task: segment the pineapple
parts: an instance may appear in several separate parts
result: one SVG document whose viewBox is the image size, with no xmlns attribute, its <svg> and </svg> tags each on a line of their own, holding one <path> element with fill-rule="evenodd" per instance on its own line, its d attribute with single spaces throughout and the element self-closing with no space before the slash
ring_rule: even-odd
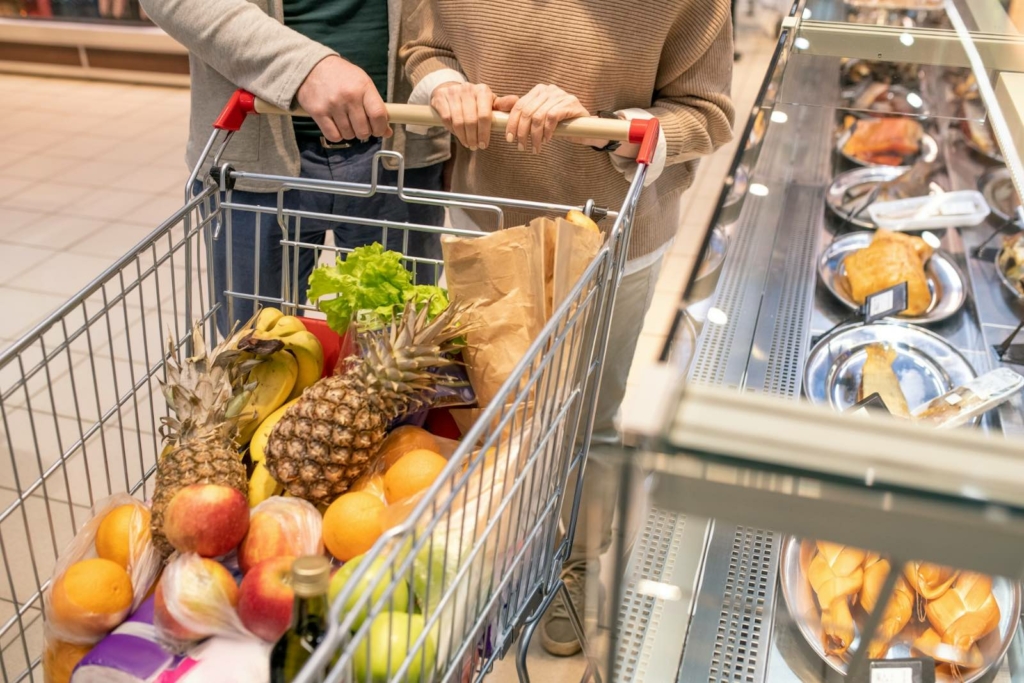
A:
<svg viewBox="0 0 1024 683">
<path fill-rule="evenodd" d="M 169 342 L 166 383 L 162 383 L 164 396 L 175 417 L 163 417 L 161 432 L 166 444 L 157 466 L 151 518 L 152 537 L 157 550 L 166 558 L 173 550 L 163 532 L 164 514 L 172 498 L 180 489 L 193 484 L 215 484 L 229 486 L 248 496 L 246 469 L 240 458 L 235 439 L 239 421 L 254 386 L 245 384 L 249 371 L 262 360 L 237 349 L 233 336 L 208 353 L 203 337 L 201 323 L 193 326 L 192 337 L 195 355 L 179 365 L 176 359 L 173 338 Z"/>
<path fill-rule="evenodd" d="M 400 318 L 393 321 L 388 333 L 366 336 L 360 340 L 361 356 L 350 360 L 343 374 L 322 379 L 308 389 L 277 423 L 270 435 L 266 450 L 266 464 L 272 475 L 292 495 L 320 505 L 331 503 L 372 467 L 390 424 L 397 417 L 426 407 L 437 377 L 428 369 L 451 365 L 454 361 L 445 355 L 459 346 L 452 341 L 466 332 L 466 326 L 457 326 L 463 309 L 453 303 L 431 323 L 427 321 L 427 306 L 417 314 L 413 303 L 409 302 Z"/>
</svg>

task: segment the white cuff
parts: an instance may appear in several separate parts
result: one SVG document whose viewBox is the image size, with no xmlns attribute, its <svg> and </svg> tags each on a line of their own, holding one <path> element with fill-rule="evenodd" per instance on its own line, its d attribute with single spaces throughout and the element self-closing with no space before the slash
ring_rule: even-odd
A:
<svg viewBox="0 0 1024 683">
<path fill-rule="evenodd" d="M 667 155 L 667 143 L 663 129 L 659 128 L 659 139 L 653 160 L 648 169 L 644 183 L 645 187 L 653 184 L 662 173 L 665 167 Z M 635 161 L 611 153 L 610 158 L 616 169 L 623 173 L 627 181 L 632 182 L 636 172 L 637 165 Z M 650 112 L 639 108 L 631 108 L 615 112 L 627 120 L 655 118 Z"/>
<path fill-rule="evenodd" d="M 427 74 L 414 88 L 408 99 L 408 104 L 423 105 L 429 105 L 431 101 L 434 90 L 443 83 L 454 82 L 466 83 L 467 79 L 462 73 L 453 69 L 444 68 Z M 406 125 L 406 131 L 413 134 L 424 135 L 430 131 L 431 127 L 424 126 Z"/>
</svg>

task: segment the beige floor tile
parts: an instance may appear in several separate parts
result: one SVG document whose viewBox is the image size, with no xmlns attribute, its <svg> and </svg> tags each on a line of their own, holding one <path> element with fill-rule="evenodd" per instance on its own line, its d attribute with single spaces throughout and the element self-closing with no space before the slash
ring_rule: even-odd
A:
<svg viewBox="0 0 1024 683">
<path fill-rule="evenodd" d="M 1 175 L 21 180 L 40 180 L 49 181 L 56 175 L 82 162 L 76 159 L 69 159 L 59 155 L 50 155 L 39 153 L 28 155 L 8 165 L 4 165 L 0 171 Z"/>
<path fill-rule="evenodd" d="M 8 338 L 18 338 L 35 324 L 41 320 L 50 312 L 66 301 L 66 296 L 34 292 L 28 292 L 6 287 L 0 287 L 0 298 L 4 303 L 4 315 L 0 317 L 0 336 Z M 12 247 L 4 245 L 0 247 L 0 252 Z"/>
<path fill-rule="evenodd" d="M 150 201 L 152 196 L 137 192 L 125 187 L 115 189 L 109 188 L 90 190 L 87 195 L 74 205 L 74 212 L 80 215 L 111 220 L 117 220 L 130 215 L 135 210 Z"/>
<path fill-rule="evenodd" d="M 80 188 L 61 186 L 40 181 L 36 184 L 29 186 L 3 200 L 4 205 L 11 208 L 48 212 L 55 211 L 76 203 L 91 192 L 86 188 Z"/>
<path fill-rule="evenodd" d="M 145 164 L 141 167 L 133 170 L 129 179 L 129 184 L 140 191 L 159 194 L 173 194 L 177 201 L 188 177 L 188 173 L 183 164 L 178 168 L 172 168 Z"/>
<path fill-rule="evenodd" d="M 23 613 L 21 623 L 14 626 L 4 639 L 5 646 L 0 654 L 5 672 L 7 676 L 6 680 L 19 680 L 22 673 L 26 671 L 30 663 L 40 656 L 43 644 L 43 620 L 39 609 L 34 609 L 30 612 Z M 41 676 L 38 667 L 34 675 Z"/>
<path fill-rule="evenodd" d="M 131 165 L 103 160 L 90 160 L 75 165 L 68 169 L 53 175 L 52 182 L 64 185 L 70 185 L 103 188 L 114 188 L 127 185 L 123 180 L 135 173 Z"/>
<path fill-rule="evenodd" d="M 18 178 L 7 176 L 0 176 L 0 203 L 6 197 L 11 196 L 24 189 L 38 182 L 32 179 Z"/>
<path fill-rule="evenodd" d="M 9 244 L 0 249 L 0 282 L 7 283 L 11 282 L 15 276 L 28 269 L 37 267 L 41 263 L 52 257 L 55 252 L 50 249 L 45 249 L 19 245 Z"/>
<path fill-rule="evenodd" d="M 39 220 L 45 213 L 41 211 L 24 209 L 20 209 L 4 206 L 0 201 L 0 241 L 10 241 L 10 237 L 16 234 L 25 227 Z"/>
<path fill-rule="evenodd" d="M 26 290 L 61 295 L 66 298 L 76 293 L 104 271 L 112 262 L 108 259 L 65 252 L 50 255 L 44 260 L 32 267 L 20 269 L 4 284 Z"/>
<path fill-rule="evenodd" d="M 149 225 L 154 229 L 169 218 L 185 204 L 183 194 L 173 193 L 166 193 L 158 195 L 147 195 L 142 204 L 117 217 L 125 221 L 143 225 Z"/>
<path fill-rule="evenodd" d="M 72 250 L 74 246 L 84 240 L 91 240 L 94 233 L 105 225 L 105 221 L 75 215 L 55 214 L 42 214 L 9 236 L 0 236 L 4 241 L 31 246 L 46 247 L 64 251 Z"/>
<path fill-rule="evenodd" d="M 152 231 L 148 228 L 137 225 L 118 223 L 104 223 L 98 219 L 85 219 L 95 222 L 96 226 L 89 235 L 87 239 L 77 241 L 73 246 L 69 246 L 67 250 L 73 253 L 105 258 L 112 262 L 129 251 L 133 247 L 143 238 Z"/>
</svg>

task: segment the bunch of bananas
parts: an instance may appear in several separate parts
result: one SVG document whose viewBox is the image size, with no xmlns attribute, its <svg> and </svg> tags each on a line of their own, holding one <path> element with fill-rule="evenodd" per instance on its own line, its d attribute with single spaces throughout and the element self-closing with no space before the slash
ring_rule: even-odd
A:
<svg viewBox="0 0 1024 683">
<path fill-rule="evenodd" d="M 240 350 L 254 349 L 267 344 L 280 345 L 279 349 L 251 371 L 249 381 L 257 383 L 244 412 L 251 416 L 240 422 L 238 442 L 240 446 L 249 445 L 248 451 L 255 467 L 249 483 L 249 504 L 254 506 L 271 496 L 280 494 L 283 490 L 270 474 L 265 465 L 265 448 L 270 433 L 276 423 L 307 387 L 311 386 L 321 378 L 324 367 L 323 349 L 317 337 L 306 329 L 300 318 L 293 316 L 285 316 L 279 309 L 267 307 L 261 310 L 255 322 L 255 329 L 235 341 Z"/>
</svg>

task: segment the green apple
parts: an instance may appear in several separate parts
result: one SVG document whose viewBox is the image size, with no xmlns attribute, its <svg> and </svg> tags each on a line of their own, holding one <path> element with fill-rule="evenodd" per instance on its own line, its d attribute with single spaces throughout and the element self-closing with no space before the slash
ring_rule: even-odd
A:
<svg viewBox="0 0 1024 683">
<path fill-rule="evenodd" d="M 367 640 L 357 646 L 353 659 L 355 680 L 385 683 L 389 678 L 394 676 L 423 632 L 425 624 L 423 616 L 397 612 L 380 614 L 371 622 Z M 427 635 L 420 650 L 415 653 L 403 680 L 409 683 L 419 683 L 430 680 L 434 668 L 437 649 L 436 640 L 432 633 Z"/>
<path fill-rule="evenodd" d="M 383 560 L 379 558 L 372 562 L 345 604 L 345 614 L 356 608 L 360 597 L 372 588 L 373 592 L 369 603 L 361 609 L 351 627 L 353 631 L 359 628 L 367 618 L 368 609 L 383 598 L 387 588 L 392 581 L 394 574 L 392 569 L 387 568 Z M 328 596 L 332 604 L 355 572 L 363 564 L 364 554 L 347 561 L 333 576 L 330 583 Z M 401 580 L 396 587 L 390 599 L 385 602 L 382 609 L 404 612 L 409 610 L 409 590 L 406 582 Z M 381 577 L 374 588 L 373 583 L 379 575 Z"/>
</svg>

